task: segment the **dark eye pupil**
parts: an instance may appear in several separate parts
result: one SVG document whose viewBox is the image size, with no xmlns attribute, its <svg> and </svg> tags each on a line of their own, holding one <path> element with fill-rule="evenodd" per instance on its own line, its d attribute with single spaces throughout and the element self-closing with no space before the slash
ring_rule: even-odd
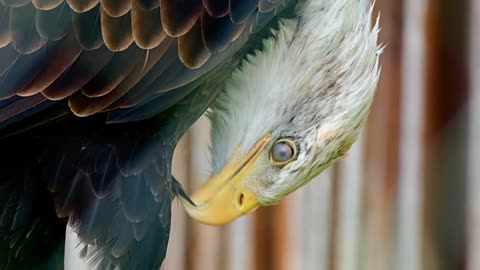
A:
<svg viewBox="0 0 480 270">
<path fill-rule="evenodd" d="M 279 142 L 273 147 L 272 154 L 272 159 L 275 161 L 280 162 L 284 162 L 288 161 L 293 157 L 294 151 L 292 146 L 287 142 Z"/>
</svg>

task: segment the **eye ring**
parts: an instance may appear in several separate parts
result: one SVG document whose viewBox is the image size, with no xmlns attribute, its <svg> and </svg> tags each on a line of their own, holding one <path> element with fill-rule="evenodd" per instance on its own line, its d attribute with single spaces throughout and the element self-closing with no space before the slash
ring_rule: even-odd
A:
<svg viewBox="0 0 480 270">
<path fill-rule="evenodd" d="M 282 167 L 291 162 L 297 158 L 298 150 L 297 144 L 291 139 L 284 138 L 276 141 L 271 147 L 269 156 L 272 164 L 278 167 Z"/>
</svg>

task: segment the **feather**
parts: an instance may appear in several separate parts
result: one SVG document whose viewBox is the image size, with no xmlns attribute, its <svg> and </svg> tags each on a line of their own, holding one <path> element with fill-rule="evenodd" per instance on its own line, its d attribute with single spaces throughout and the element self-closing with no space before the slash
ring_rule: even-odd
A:
<svg viewBox="0 0 480 270">
<path fill-rule="evenodd" d="M 57 7 L 61 4 L 64 3 L 64 0 L 32 0 L 33 5 L 39 10 L 49 10 L 53 9 Z"/>
<path fill-rule="evenodd" d="M 101 16 L 101 26 L 103 38 L 106 46 L 112 51 L 122 51 L 126 49 L 131 45 L 133 41 L 131 25 L 131 20 L 130 13 L 120 17 L 112 17 L 109 15 L 102 9 Z"/>
<path fill-rule="evenodd" d="M 258 9 L 261 12 L 268 12 L 273 11 L 276 7 L 280 5 L 282 3 L 274 3 L 268 0 L 259 0 Z"/>
<path fill-rule="evenodd" d="M 205 47 L 204 43 L 203 43 L 201 30 L 200 21 L 198 21 L 187 34 L 178 38 L 178 54 L 179 58 L 185 66 L 191 69 L 195 69 L 200 67 L 210 58 L 211 54 Z"/>
<path fill-rule="evenodd" d="M 95 155 L 89 157 L 92 161 L 92 165 L 89 169 L 90 173 L 90 180 L 91 186 L 93 193 L 97 198 L 102 199 L 109 195 L 112 191 L 111 187 L 115 182 L 119 181 L 121 176 L 117 170 L 117 153 L 113 147 L 105 146 L 107 147 L 96 147 L 99 148 L 95 150 Z"/>
<path fill-rule="evenodd" d="M 165 30 L 170 36 L 175 37 L 181 36 L 187 33 L 194 25 L 200 16 L 202 12 L 203 8 L 202 0 L 161 0 L 160 4 L 161 18 L 163 26 Z"/>
<path fill-rule="evenodd" d="M 156 197 L 160 196 L 166 192 L 167 187 L 166 183 L 171 181 L 167 168 L 161 163 L 162 159 L 167 157 L 163 150 L 159 155 L 158 159 L 154 161 L 154 164 L 145 170 L 143 174 L 148 187 L 149 187 L 151 193 Z M 159 179 L 164 179 L 164 182 L 157 180 Z"/>
<path fill-rule="evenodd" d="M 4 75 L 0 79 L 0 100 L 14 95 L 25 87 L 31 82 L 44 66 L 45 62 L 45 55 L 42 50 L 38 50 L 32 54 L 24 55 L 19 55 L 14 62 L 14 63 Z"/>
<path fill-rule="evenodd" d="M 0 48 L 7 46 L 11 41 L 11 36 L 9 28 L 10 8 L 7 7 L 0 4 Z"/>
<path fill-rule="evenodd" d="M 140 222 L 132 223 L 132 229 L 134 237 L 136 241 L 140 241 L 144 239 L 147 232 L 151 227 L 151 223 L 142 221 L 143 222 Z"/>
<path fill-rule="evenodd" d="M 222 17 L 228 14 L 229 10 L 229 0 L 203 0 L 204 5 L 208 13 L 213 17 Z"/>
<path fill-rule="evenodd" d="M 161 213 L 162 219 L 157 217 L 151 226 L 152 229 L 148 230 L 142 241 L 136 243 L 136 248 L 129 251 L 129 257 L 137 259 L 129 260 L 127 269 L 146 269 L 150 268 L 155 269 L 159 269 L 161 263 L 165 257 L 168 242 L 166 237 L 163 235 L 169 235 L 171 215 L 171 204 L 172 196 L 165 196 L 165 204 L 169 206 L 165 211 Z M 161 209 L 156 211 L 162 211 Z"/>
<path fill-rule="evenodd" d="M 136 105 L 142 101 L 157 93 L 158 89 L 151 88 L 150 84 L 157 79 L 161 78 L 165 72 L 174 69 L 178 71 L 179 69 L 174 67 L 180 66 L 185 68 L 185 67 L 178 58 L 178 48 L 176 43 L 169 47 L 168 49 L 159 61 L 155 63 L 151 68 L 141 79 L 136 85 L 129 90 L 127 94 L 122 97 L 114 106 L 118 105 L 123 108 L 130 107 Z"/>
<path fill-rule="evenodd" d="M 79 211 L 75 207 L 81 208 L 82 204 L 83 206 L 82 200 L 88 200 L 94 198 L 94 196 L 88 197 L 89 194 L 85 194 L 82 190 L 87 190 L 84 185 L 88 185 L 89 181 L 88 177 L 83 171 L 77 170 L 71 166 L 73 164 L 69 164 L 71 169 L 62 168 L 60 172 L 63 182 L 59 183 L 58 187 L 58 193 L 54 193 L 54 204 L 57 216 L 60 217 L 68 217 L 70 214 L 70 218 L 76 218 L 72 212 L 72 210 Z"/>
<path fill-rule="evenodd" d="M 0 49 L 0 60 L 1 58 L 0 65 L 0 77 L 5 74 L 5 72 L 11 68 L 15 61 L 18 57 L 18 52 L 14 49 L 12 45 L 10 44 L 5 47 L 1 48 Z"/>
<path fill-rule="evenodd" d="M 111 108 L 119 107 L 124 109 L 110 112 L 108 122 L 111 123 L 119 123 L 144 120 L 166 109 L 180 97 L 187 94 L 197 87 L 203 80 L 198 78 L 218 65 L 227 57 L 237 51 L 246 41 L 249 35 L 246 31 L 221 54 L 214 54 L 209 61 L 200 68 L 192 70 L 187 68 L 181 63 L 177 61 L 170 62 L 163 59 L 137 84 L 130 92 L 117 102 L 113 104 Z M 146 88 L 157 95 L 151 96 L 145 95 Z M 173 46 L 166 55 L 173 55 L 175 51 Z M 145 104 L 137 105 L 140 101 Z M 166 60 L 172 57 L 165 56 Z"/>
<path fill-rule="evenodd" d="M 35 15 L 36 11 L 35 7 L 31 3 L 21 7 L 15 8 L 10 9 L 10 30 L 12 41 L 12 43 L 17 51 L 23 54 L 29 54 L 34 52 L 44 46 L 47 40 L 40 37 L 36 30 L 35 25 Z"/>
<path fill-rule="evenodd" d="M 106 95 L 96 98 L 88 98 L 80 93 L 73 95 L 69 100 L 69 105 L 73 113 L 80 116 L 88 116 L 106 108 L 112 105 L 113 107 L 108 109 L 116 108 L 122 104 L 111 105 L 124 95 L 141 80 L 146 73 L 148 73 L 153 66 L 165 53 L 172 43 L 174 39 L 168 38 L 159 46 L 149 51 L 148 55 L 144 58 L 140 58 L 132 70 L 122 82 Z"/>
<path fill-rule="evenodd" d="M 147 49 L 151 49 L 157 46 L 164 40 L 167 35 L 162 26 L 159 9 L 155 9 L 150 11 L 145 11 L 137 6 L 138 4 L 134 3 L 132 7 L 132 13 L 131 11 L 132 21 L 132 25 L 133 37 L 136 43 L 140 48 Z"/>
<path fill-rule="evenodd" d="M 48 87 L 42 91 L 42 94 L 48 98 L 54 100 L 62 99 L 72 94 L 83 86 L 89 81 L 109 62 L 113 55 L 113 53 L 104 46 L 92 51 L 84 51 L 69 69 L 68 68 L 61 77 Z"/>
<path fill-rule="evenodd" d="M 107 242 L 105 240 L 107 232 L 111 227 L 113 220 L 116 215 L 121 216 L 118 212 L 118 206 L 116 201 L 118 197 L 114 196 L 112 197 L 107 197 L 103 199 L 99 199 L 95 197 L 91 198 L 82 208 L 76 210 L 79 214 L 77 226 L 78 228 L 78 234 L 81 238 L 83 242 L 89 243 L 102 242 Z M 84 257 L 88 258 L 93 254 L 88 249 Z M 79 191 L 76 192 L 82 192 L 86 193 L 89 191 Z M 120 181 L 122 180 L 117 178 L 116 180 Z M 95 245 L 97 249 L 100 246 Z M 100 268 L 104 270 L 108 268 Z"/>
<path fill-rule="evenodd" d="M 37 10 L 35 18 L 36 20 L 36 28 L 40 36 L 45 39 L 52 40 L 58 40 L 66 36 L 68 32 L 70 32 L 72 27 L 71 18 L 71 10 L 64 3 L 52 9 L 46 10 Z"/>
<path fill-rule="evenodd" d="M 71 9 L 77 13 L 83 13 L 88 11 L 92 9 L 98 4 L 100 0 L 66 0 L 66 1 L 69 5 Z"/>
<path fill-rule="evenodd" d="M 227 49 L 220 54 L 213 54 L 211 58 L 201 67 L 197 69 L 190 69 L 179 63 L 171 66 L 166 70 L 151 83 L 148 87 L 158 92 L 171 90 L 185 85 L 195 80 L 221 63 L 229 56 L 236 52 L 240 47 L 244 45 L 248 37 L 248 31 L 244 31 L 235 41 L 230 44 Z"/>
<path fill-rule="evenodd" d="M 146 11 L 150 11 L 159 7 L 160 4 L 160 0 L 133 0 L 135 1 L 137 6 L 143 10 Z"/>
<path fill-rule="evenodd" d="M 129 250 L 133 244 L 135 240 L 134 241 L 132 229 L 130 224 L 126 222 L 121 222 L 119 221 L 114 223 L 112 229 L 115 233 L 115 236 L 109 236 L 115 240 L 111 249 L 111 255 L 117 259 L 122 257 L 128 254 Z M 140 267 L 136 269 L 141 269 Z"/>
<path fill-rule="evenodd" d="M 23 189 L 21 193 L 20 192 L 20 197 L 16 208 L 11 227 L 11 230 L 14 231 L 21 230 L 26 223 L 27 225 L 30 218 L 32 210 L 33 185 L 34 181 L 27 176 L 24 180 Z M 26 174 L 32 177 L 30 173 Z"/>
<path fill-rule="evenodd" d="M 13 193 L 8 194 L 8 200 L 2 205 L 2 209 L 0 213 L 0 228 L 6 228 L 10 229 L 12 221 L 16 206 L 17 206 L 18 196 L 19 195 L 15 192 L 11 192 Z"/>
<path fill-rule="evenodd" d="M 77 43 L 74 34 L 70 32 L 70 35 L 59 41 L 48 43 L 46 47 L 46 66 L 38 74 L 33 81 L 31 81 L 27 87 L 18 92 L 19 95 L 24 96 L 29 96 L 37 93 L 43 90 L 53 83 L 57 79 L 71 66 L 80 55 L 82 51 L 80 47 Z"/>
<path fill-rule="evenodd" d="M 139 176 L 143 171 L 145 167 L 145 161 L 149 162 L 148 161 L 149 157 L 147 149 L 154 149 L 154 146 L 150 145 L 146 146 L 151 138 L 146 134 L 142 134 L 139 132 L 135 134 L 130 134 L 130 138 L 123 143 L 121 147 L 117 148 L 118 154 L 118 160 L 117 165 L 121 173 L 126 176 Z"/>
<path fill-rule="evenodd" d="M 31 1 L 29 0 L 1 0 L 1 1 L 5 6 L 14 8 L 21 7 L 29 3 Z"/>
<path fill-rule="evenodd" d="M 21 98 L 17 100 L 12 103 L 2 107 L 0 107 L 0 123 L 12 118 L 33 108 L 46 100 L 46 98 L 39 94 L 36 95 L 31 97 L 25 98 Z"/>
<path fill-rule="evenodd" d="M 98 49 L 103 43 L 101 26 L 100 15 L 100 7 L 99 5 L 84 13 L 80 13 L 72 12 L 72 19 L 73 27 L 77 40 L 82 48 L 86 50 L 91 50 Z"/>
<path fill-rule="evenodd" d="M 109 16 L 114 17 L 118 17 L 123 16 L 129 12 L 131 8 L 132 4 L 132 0 L 101 0 L 101 4 L 102 8 Z"/>
<path fill-rule="evenodd" d="M 132 45 L 126 50 L 120 53 L 115 54 L 112 59 L 102 70 L 99 74 L 82 88 L 82 93 L 88 97 L 98 97 L 103 96 L 109 93 L 119 85 L 128 75 L 138 62 L 142 62 L 145 56 L 145 52 L 134 45 Z"/>
<path fill-rule="evenodd" d="M 255 14 L 255 19 L 253 22 L 250 26 L 250 31 L 251 33 L 255 33 L 261 30 L 275 15 L 275 11 L 271 11 L 267 13 L 257 12 L 256 16 Z"/>
<path fill-rule="evenodd" d="M 246 21 L 250 16 L 257 8 L 258 4 L 258 0 L 230 0 L 230 16 L 233 22 L 236 23 L 242 23 Z"/>
<path fill-rule="evenodd" d="M 141 173 L 138 175 L 130 176 L 122 180 L 122 185 L 121 189 L 120 202 L 123 212 L 125 216 L 128 221 L 134 223 L 143 221 L 147 215 L 151 211 L 155 204 L 152 194 L 149 191 L 145 181 Z M 149 207 L 145 205 L 148 201 Z"/>
<path fill-rule="evenodd" d="M 225 49 L 235 37 L 239 35 L 244 29 L 246 23 L 240 24 L 236 24 L 232 23 L 229 16 L 225 16 L 221 18 L 216 18 L 212 17 L 206 12 L 202 13 L 201 21 L 202 37 L 204 44 L 206 48 L 209 52 L 219 52 Z"/>
<path fill-rule="evenodd" d="M 193 92 L 204 80 L 199 79 L 189 84 L 178 88 L 173 91 L 169 91 L 147 96 L 138 96 L 131 98 L 142 104 L 140 104 L 124 109 L 111 112 L 109 116 L 109 123 L 133 122 L 143 120 L 157 115 L 173 106 L 189 94 Z"/>
</svg>

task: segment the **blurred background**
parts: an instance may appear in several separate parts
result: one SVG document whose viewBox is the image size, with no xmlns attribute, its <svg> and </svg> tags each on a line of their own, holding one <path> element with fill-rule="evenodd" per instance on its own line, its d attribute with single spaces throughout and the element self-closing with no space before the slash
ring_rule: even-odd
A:
<svg viewBox="0 0 480 270">
<path fill-rule="evenodd" d="M 480 0 L 376 0 L 376 11 L 381 14 L 380 40 L 386 47 L 381 59 L 382 73 L 375 101 L 363 135 L 345 158 L 302 189 L 291 195 L 278 206 L 263 208 L 224 227 L 211 227 L 198 224 L 187 218 L 177 202 L 175 206 L 168 253 L 163 269 L 168 270 L 293 270 L 354 269 L 381 270 L 385 269 L 412 270 L 422 269 L 480 270 L 480 146 L 480 105 L 480 69 Z M 209 121 L 201 118 L 183 139 L 175 154 L 174 174 L 190 192 L 201 184 L 209 176 L 208 157 Z"/>
</svg>

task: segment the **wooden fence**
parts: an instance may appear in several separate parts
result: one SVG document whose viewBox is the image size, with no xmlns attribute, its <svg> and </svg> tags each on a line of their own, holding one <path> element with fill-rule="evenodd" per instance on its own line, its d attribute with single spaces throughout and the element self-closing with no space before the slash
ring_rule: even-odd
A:
<svg viewBox="0 0 480 270">
<path fill-rule="evenodd" d="M 289 197 L 278 206 L 263 208 L 224 227 L 208 227 L 196 223 L 187 218 L 179 205 L 175 205 L 171 239 L 166 260 L 162 268 L 166 270 L 321 270 L 325 269 L 412 270 L 435 269 L 462 270 L 480 270 L 480 144 L 480 25 L 480 0 L 376 0 L 376 10 L 381 13 L 381 41 L 387 46 L 382 57 L 382 76 L 369 120 L 362 136 L 346 158 L 325 172 L 310 184 Z M 187 134 L 178 148 L 175 156 L 174 171 L 177 178 L 184 179 L 187 190 L 192 190 L 208 177 L 208 121 L 201 119 Z"/>
</svg>

